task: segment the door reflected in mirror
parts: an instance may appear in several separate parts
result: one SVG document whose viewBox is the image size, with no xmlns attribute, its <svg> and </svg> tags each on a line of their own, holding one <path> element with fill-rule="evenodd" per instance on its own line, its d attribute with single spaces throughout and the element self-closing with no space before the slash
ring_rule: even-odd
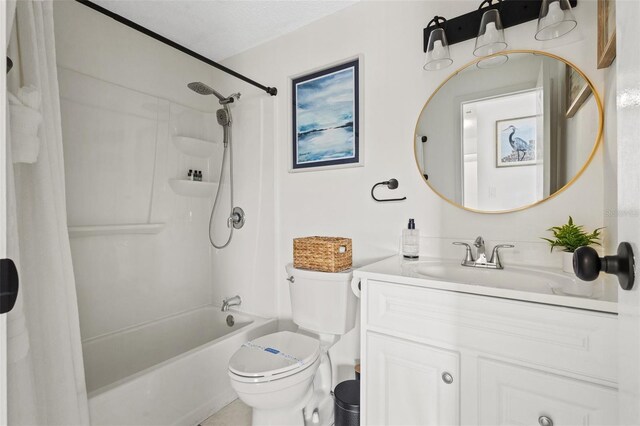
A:
<svg viewBox="0 0 640 426">
<path fill-rule="evenodd" d="M 541 52 L 513 52 L 508 52 L 509 60 L 500 66 L 487 69 L 480 68 L 473 63 L 458 71 L 443 83 L 424 106 L 416 127 L 416 159 L 422 175 L 434 191 L 447 200 L 466 209 L 484 212 L 503 212 L 521 209 L 538 203 L 556 194 L 575 180 L 587 166 L 598 145 L 602 129 L 602 107 L 592 85 L 579 70 L 557 57 Z"/>
</svg>

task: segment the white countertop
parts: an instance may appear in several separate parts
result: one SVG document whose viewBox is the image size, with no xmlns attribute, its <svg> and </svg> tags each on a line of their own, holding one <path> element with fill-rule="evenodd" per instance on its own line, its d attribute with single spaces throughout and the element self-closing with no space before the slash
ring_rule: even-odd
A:
<svg viewBox="0 0 640 426">
<path fill-rule="evenodd" d="M 435 278 L 428 278 L 417 273 L 413 267 L 418 262 L 433 262 L 441 260 L 422 256 L 417 260 L 406 260 L 401 255 L 397 255 L 357 269 L 353 272 L 355 277 L 378 280 L 428 288 L 494 297 L 575 308 L 617 314 L 618 310 L 617 301 L 617 288 L 601 279 L 597 280 L 594 294 L 590 297 L 581 297 L 554 291 L 550 285 L 547 289 L 536 289 L 514 283 L 509 288 L 451 282 Z M 562 270 L 542 267 L 523 267 L 518 265 L 513 267 L 548 273 L 566 275 Z M 509 265 L 505 265 L 505 270 L 509 269 Z M 478 268 L 478 273 L 482 273 L 482 269 Z M 442 262 L 451 262 L 446 260 Z"/>
</svg>

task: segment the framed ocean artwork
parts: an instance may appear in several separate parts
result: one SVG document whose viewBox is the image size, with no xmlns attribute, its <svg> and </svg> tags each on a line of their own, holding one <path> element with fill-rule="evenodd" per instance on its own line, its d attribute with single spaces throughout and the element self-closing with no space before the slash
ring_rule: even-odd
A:
<svg viewBox="0 0 640 426">
<path fill-rule="evenodd" d="M 312 168 L 343 167 L 361 165 L 360 140 L 359 58 L 357 59 L 292 79 L 292 171 L 299 171 Z"/>
</svg>

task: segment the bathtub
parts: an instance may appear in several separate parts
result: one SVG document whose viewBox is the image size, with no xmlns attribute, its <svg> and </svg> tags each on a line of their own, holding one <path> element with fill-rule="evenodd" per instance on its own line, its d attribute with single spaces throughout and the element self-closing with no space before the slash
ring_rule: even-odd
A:
<svg viewBox="0 0 640 426">
<path fill-rule="evenodd" d="M 149 323 L 83 341 L 83 352 L 91 421 L 91 425 L 130 425 L 140 426 L 179 425 L 184 426 L 195 425 L 238 397 L 231 388 L 227 372 L 228 362 L 233 353 L 246 341 L 277 331 L 277 321 L 231 311 L 222 313 L 218 307 L 207 306 Z M 228 315 L 233 315 L 233 325 L 229 326 L 227 322 Z"/>
</svg>

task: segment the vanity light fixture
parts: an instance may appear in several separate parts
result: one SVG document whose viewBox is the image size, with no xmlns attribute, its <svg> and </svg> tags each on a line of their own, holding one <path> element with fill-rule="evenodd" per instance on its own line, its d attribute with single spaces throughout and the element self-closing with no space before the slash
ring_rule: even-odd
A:
<svg viewBox="0 0 640 426">
<path fill-rule="evenodd" d="M 439 16 L 434 17 L 423 30 L 423 52 L 427 53 L 423 69 L 428 70 L 439 70 L 454 62 L 448 52 L 451 45 L 476 38 L 474 55 L 481 57 L 497 53 L 507 48 L 504 29 L 538 19 L 538 27 L 534 37 L 538 40 L 550 40 L 561 36 L 572 30 L 578 24 L 571 9 L 577 6 L 578 0 L 484 0 L 478 9 L 448 20 Z M 489 59 L 478 62 L 478 67 L 485 68 L 506 62 L 508 56 L 496 55 Z"/>
<path fill-rule="evenodd" d="M 577 22 L 573 14 L 569 0 L 543 0 L 538 21 L 537 31 L 534 37 L 538 40 L 551 40 L 562 36 L 570 32 L 577 26 Z"/>
<path fill-rule="evenodd" d="M 475 48 L 473 54 L 477 57 L 483 57 L 495 54 L 506 49 L 508 45 L 505 40 L 504 31 L 499 10 L 497 9 L 490 9 L 483 13 L 478 34 L 476 38 Z M 476 65 L 480 68 L 488 68 L 505 63 L 509 58 L 505 55 L 499 55 L 479 61 Z M 480 7 L 481 10 L 485 3 L 491 4 L 491 0 L 484 0 Z"/>
<path fill-rule="evenodd" d="M 423 69 L 430 71 L 440 70 L 447 67 L 453 63 L 453 61 L 450 56 L 450 52 L 443 24 L 446 24 L 446 19 L 436 15 L 429 23 L 427 27 L 434 26 L 433 30 L 430 32 L 428 41 Z"/>
</svg>

